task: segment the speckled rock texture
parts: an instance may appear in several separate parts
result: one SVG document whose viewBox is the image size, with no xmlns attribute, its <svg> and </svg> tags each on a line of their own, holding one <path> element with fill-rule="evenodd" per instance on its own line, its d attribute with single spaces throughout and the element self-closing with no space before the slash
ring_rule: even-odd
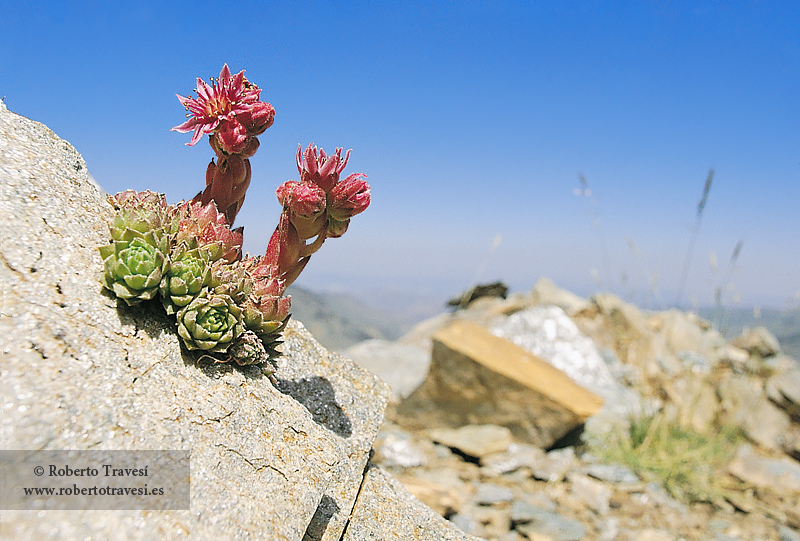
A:
<svg viewBox="0 0 800 541">
<path fill-rule="evenodd" d="M 481 539 L 467 534 L 415 498 L 401 483 L 379 467 L 371 465 L 366 472 L 364 482 L 352 518 L 345 531 L 342 541 L 364 541 L 368 540 L 393 541 L 417 540 L 422 541 L 468 541 Z"/>
<path fill-rule="evenodd" d="M 96 247 L 106 243 L 111 210 L 102 191 L 91 180 L 81 155 L 44 125 L 8 112 L 0 101 L 0 374 L 0 443 L 4 449 L 191 449 L 191 510 L 162 511 L 2 511 L 0 539 L 339 539 L 351 513 L 390 392 L 387 384 L 343 357 L 326 352 L 296 321 L 287 328 L 275 387 L 257 367 L 216 366 L 181 348 L 173 322 L 156 302 L 128 308 L 102 290 L 99 280 L 103 267 Z"/>
<path fill-rule="evenodd" d="M 307 408 L 315 422 L 326 428 L 335 442 L 341 445 L 346 457 L 336 466 L 334 479 L 327 487 L 304 536 L 305 540 L 338 541 L 349 519 L 364 473 L 372 446 L 382 422 L 391 391 L 390 387 L 374 375 L 342 355 L 328 351 L 316 342 L 300 322 L 291 322 L 284 334 L 283 355 L 278 362 L 278 389 L 290 396 Z"/>
</svg>

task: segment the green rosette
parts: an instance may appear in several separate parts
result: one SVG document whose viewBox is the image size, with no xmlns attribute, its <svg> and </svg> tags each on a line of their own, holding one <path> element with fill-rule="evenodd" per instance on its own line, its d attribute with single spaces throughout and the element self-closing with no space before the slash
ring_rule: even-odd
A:
<svg viewBox="0 0 800 541">
<path fill-rule="evenodd" d="M 117 210 L 117 214 L 109 225 L 110 233 L 112 240 L 121 240 L 128 229 L 144 234 L 149 231 L 162 232 L 169 213 L 167 204 L 163 194 L 148 191 L 138 192 L 128 190 L 109 197 L 109 201 Z"/>
<path fill-rule="evenodd" d="M 99 248 L 100 254 L 104 261 L 104 272 L 102 280 L 104 286 L 129 305 L 134 305 L 153 298 L 157 293 L 163 276 L 169 268 L 169 260 L 166 254 L 167 241 L 152 231 L 142 232 L 127 228 L 110 244 Z"/>
<path fill-rule="evenodd" d="M 168 315 L 174 314 L 204 292 L 211 280 L 211 269 L 207 256 L 196 248 L 192 249 L 184 243 L 179 243 L 172 251 L 170 255 L 170 268 L 164 275 L 160 284 L 160 291 L 162 303 Z"/>
<path fill-rule="evenodd" d="M 227 352 L 228 348 L 244 331 L 241 309 L 226 295 L 218 295 L 208 292 L 204 295 L 197 297 L 177 313 L 178 332 L 187 348 L 191 350 L 201 350 L 211 352 Z"/>
</svg>

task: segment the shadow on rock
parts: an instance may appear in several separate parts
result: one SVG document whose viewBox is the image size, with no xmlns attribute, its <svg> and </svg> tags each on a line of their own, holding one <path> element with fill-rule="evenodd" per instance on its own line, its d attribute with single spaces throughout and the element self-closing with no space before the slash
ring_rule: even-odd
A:
<svg viewBox="0 0 800 541">
<path fill-rule="evenodd" d="M 145 332 L 150 339 L 157 339 L 164 332 L 175 328 L 175 323 L 174 318 L 170 319 L 157 299 L 142 302 L 133 306 L 128 306 L 124 301 L 117 299 L 108 290 L 103 289 L 101 294 L 105 297 L 112 300 L 116 300 L 116 312 L 119 320 L 122 326 L 134 326 L 134 333 Z"/>
<path fill-rule="evenodd" d="M 321 499 L 320 503 L 313 516 L 305 533 L 304 539 L 316 541 L 321 539 L 325 533 L 332 517 L 341 510 L 334 499 L 326 494 L 324 494 Z"/>
<path fill-rule="evenodd" d="M 276 387 L 282 393 L 292 397 L 305 407 L 311 414 L 314 421 L 342 437 L 347 438 L 352 435 L 352 426 L 350 420 L 336 401 L 335 392 L 331 384 L 327 379 L 317 376 L 305 378 L 296 381 L 278 379 Z"/>
</svg>

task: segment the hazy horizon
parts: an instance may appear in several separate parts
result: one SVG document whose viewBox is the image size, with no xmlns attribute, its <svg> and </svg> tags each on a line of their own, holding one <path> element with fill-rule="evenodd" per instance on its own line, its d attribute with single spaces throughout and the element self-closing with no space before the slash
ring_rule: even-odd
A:
<svg viewBox="0 0 800 541">
<path fill-rule="evenodd" d="M 712 305 L 718 287 L 723 305 L 783 308 L 800 305 L 800 35 L 796 30 L 800 6 L 774 2 L 724 4 L 572 2 L 498 2 L 370 3 L 243 2 L 228 6 L 209 2 L 112 4 L 108 3 L 6 2 L 0 26 L 0 94 L 9 110 L 43 123 L 78 148 L 99 185 L 111 193 L 129 188 L 165 191 L 170 202 L 192 197 L 202 188 L 211 151 L 206 141 L 186 148 L 190 136 L 168 131 L 185 119 L 175 93 L 190 94 L 198 76 L 207 81 L 227 62 L 234 73 L 242 69 L 278 112 L 253 161 L 253 181 L 236 225 L 245 225 L 245 250 L 262 254 L 280 212 L 273 190 L 283 181 L 297 178 L 294 156 L 298 143 L 354 149 L 345 173 L 365 172 L 372 187 L 372 207 L 354 219 L 345 237 L 328 241 L 307 267 L 297 284 L 316 291 L 373 291 L 372 295 L 452 298 L 475 282 L 504 281 L 515 291 L 528 291 L 543 276 L 583 297 L 604 289 L 648 308 L 674 305 L 708 171 L 715 171 L 680 305 Z"/>
</svg>

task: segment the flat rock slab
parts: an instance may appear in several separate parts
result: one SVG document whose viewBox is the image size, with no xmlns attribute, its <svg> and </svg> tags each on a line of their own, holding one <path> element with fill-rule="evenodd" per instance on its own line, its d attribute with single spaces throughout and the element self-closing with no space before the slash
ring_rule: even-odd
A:
<svg viewBox="0 0 800 541">
<path fill-rule="evenodd" d="M 373 378 L 346 367 L 338 377 L 323 371 L 306 370 L 307 378 L 327 379 L 332 390 L 313 407 L 295 397 L 315 393 L 275 388 L 258 368 L 211 365 L 182 350 L 173 323 L 156 302 L 128 308 L 103 293 L 99 280 L 103 267 L 96 247 L 107 242 L 107 223 L 112 211 L 99 188 L 90 181 L 84 161 L 72 147 L 43 125 L 10 113 L 0 104 L 0 285 L 3 295 L 0 316 L 0 408 L 0 443 L 4 449 L 113 449 L 126 450 L 191 449 L 191 510 L 166 511 L 3 511 L 0 536 L 11 539 L 78 539 L 91 538 L 166 539 L 301 539 L 326 495 L 335 498 L 344 491 L 338 487 L 339 477 L 352 470 L 354 451 L 366 447 L 373 421 L 365 421 L 379 410 L 389 391 Z M 310 365 L 321 352 L 298 325 L 291 328 L 279 376 L 287 384 L 300 367 Z M 338 403 L 343 414 L 325 419 L 318 416 L 329 405 Z M 364 396 L 374 397 L 366 410 L 357 412 L 353 405 Z M 312 381 L 314 392 L 327 389 L 325 381 Z"/>
<path fill-rule="evenodd" d="M 415 427 L 458 427 L 471 424 L 494 424 L 508 427 L 517 439 L 544 448 L 549 448 L 562 437 L 585 422 L 587 418 L 597 412 L 603 404 L 602 398 L 577 384 L 564 373 L 542 359 L 504 339 L 493 335 L 485 328 L 468 320 L 458 320 L 434 333 L 432 360 L 428 375 L 420 388 L 402 402 L 398 411 L 403 423 Z"/>
<path fill-rule="evenodd" d="M 398 481 L 378 467 L 370 465 L 364 477 L 364 483 L 358 496 L 351 520 L 346 529 L 341 541 L 365 541 L 369 540 L 398 541 L 416 540 L 421 541 L 480 541 L 479 538 L 466 534 L 418 500 Z"/>
</svg>

